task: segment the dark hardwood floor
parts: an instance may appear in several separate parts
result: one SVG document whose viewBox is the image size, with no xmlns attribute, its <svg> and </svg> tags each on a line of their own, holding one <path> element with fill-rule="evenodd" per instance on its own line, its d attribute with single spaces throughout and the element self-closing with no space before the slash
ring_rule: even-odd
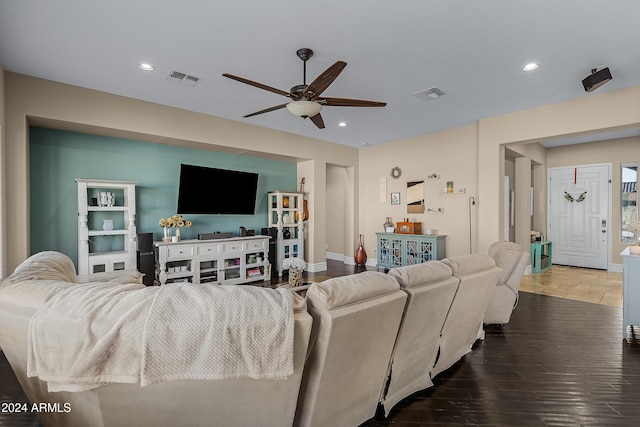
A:
<svg viewBox="0 0 640 427">
<path fill-rule="evenodd" d="M 633 339 L 627 342 L 621 338 L 622 309 L 532 293 L 521 292 L 519 304 L 513 314 L 509 324 L 502 326 L 486 326 L 486 340 L 476 343 L 473 351 L 450 369 L 434 379 L 435 387 L 417 393 L 398 404 L 387 419 L 379 416 L 363 425 L 367 427 L 381 426 L 471 425 L 510 426 L 635 426 L 640 425 L 640 341 Z"/>
<path fill-rule="evenodd" d="M 476 343 L 474 350 L 450 369 L 436 377 L 434 387 L 414 394 L 398 404 L 387 419 L 380 414 L 365 423 L 363 427 L 391 426 L 396 427 L 475 425 L 498 426 L 636 426 L 640 424 L 640 340 L 632 339 L 626 341 L 621 338 L 622 309 L 532 293 L 520 292 L 520 301 L 509 324 L 502 326 L 486 326 L 486 340 Z M 0 360 L 0 402 L 28 402 L 2 354 Z M 31 414 L 9 414 L 0 412 L 0 426 L 40 426 L 36 416 Z M 319 279 L 353 273 L 362 270 L 329 261 L 329 270 L 315 275 Z"/>
</svg>

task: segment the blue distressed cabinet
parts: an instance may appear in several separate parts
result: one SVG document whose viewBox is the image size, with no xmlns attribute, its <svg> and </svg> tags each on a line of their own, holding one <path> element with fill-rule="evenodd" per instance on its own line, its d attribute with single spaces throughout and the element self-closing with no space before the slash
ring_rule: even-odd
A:
<svg viewBox="0 0 640 427">
<path fill-rule="evenodd" d="M 407 234 L 385 233 L 376 233 L 377 237 L 377 269 L 383 268 L 387 269 L 407 265 L 417 264 L 432 260 L 439 260 L 445 258 L 445 243 L 446 235 L 423 235 Z"/>
</svg>

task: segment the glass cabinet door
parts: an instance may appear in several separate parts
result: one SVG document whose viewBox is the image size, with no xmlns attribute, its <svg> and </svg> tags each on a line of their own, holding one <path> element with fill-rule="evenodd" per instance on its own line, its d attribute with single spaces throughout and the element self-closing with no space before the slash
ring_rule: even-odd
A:
<svg viewBox="0 0 640 427">
<path fill-rule="evenodd" d="M 223 259 L 223 275 L 225 276 L 220 279 L 224 280 L 228 280 L 237 279 L 241 278 L 241 272 L 242 274 L 241 265 L 241 260 L 240 256 L 234 256 L 227 258 Z"/>
<path fill-rule="evenodd" d="M 200 283 L 211 283 L 218 282 L 218 260 L 209 260 L 207 261 L 199 261 L 199 275 Z"/>
</svg>

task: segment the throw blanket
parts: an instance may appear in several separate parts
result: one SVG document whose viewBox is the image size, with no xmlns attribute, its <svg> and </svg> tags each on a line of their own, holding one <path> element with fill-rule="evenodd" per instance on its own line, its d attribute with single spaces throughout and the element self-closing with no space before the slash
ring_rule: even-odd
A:
<svg viewBox="0 0 640 427">
<path fill-rule="evenodd" d="M 144 386 L 162 381 L 185 379 L 217 379 L 235 377 L 266 378 L 283 378 L 293 373 L 293 333 L 294 327 L 292 295 L 288 289 L 274 290 L 249 286 L 226 286 L 171 284 L 160 287 L 146 287 L 136 284 L 89 283 L 77 285 L 62 291 L 42 306 L 32 318 L 29 329 L 27 375 L 47 381 L 49 391 L 81 391 L 96 388 L 105 383 L 140 383 Z"/>
<path fill-rule="evenodd" d="M 293 373 L 293 345 L 294 325 L 292 292 L 287 289 L 274 290 L 250 286 L 226 286 L 169 284 L 162 286 L 155 299 L 145 329 L 141 378 L 142 386 L 164 381 L 191 379 L 213 380 L 237 377 L 247 377 L 255 379 L 283 379 Z"/>
<path fill-rule="evenodd" d="M 121 285 L 101 282 L 75 285 L 61 291 L 41 307 L 32 318 L 29 324 L 27 374 L 31 377 L 38 377 L 47 382 L 49 391 L 82 391 L 98 387 L 105 382 L 135 383 L 139 381 L 140 365 L 142 354 L 142 332 L 156 289 L 137 284 Z"/>
</svg>

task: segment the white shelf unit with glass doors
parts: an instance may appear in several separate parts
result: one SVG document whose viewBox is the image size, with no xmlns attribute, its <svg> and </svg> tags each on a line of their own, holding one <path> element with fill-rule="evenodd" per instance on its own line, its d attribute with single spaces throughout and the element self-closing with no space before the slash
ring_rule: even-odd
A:
<svg viewBox="0 0 640 427">
<path fill-rule="evenodd" d="M 276 229 L 276 257 L 275 259 L 278 276 L 282 276 L 284 271 L 283 264 L 284 259 L 289 258 L 299 258 L 304 260 L 304 229 L 303 214 L 304 192 L 299 192 L 273 191 L 268 194 L 268 219 L 270 228 Z"/>
<path fill-rule="evenodd" d="M 76 178 L 78 194 L 78 274 L 83 275 L 126 270 L 136 270 L 137 266 L 136 257 L 137 244 L 136 217 L 136 182 L 130 181 L 98 180 Z"/>
</svg>

